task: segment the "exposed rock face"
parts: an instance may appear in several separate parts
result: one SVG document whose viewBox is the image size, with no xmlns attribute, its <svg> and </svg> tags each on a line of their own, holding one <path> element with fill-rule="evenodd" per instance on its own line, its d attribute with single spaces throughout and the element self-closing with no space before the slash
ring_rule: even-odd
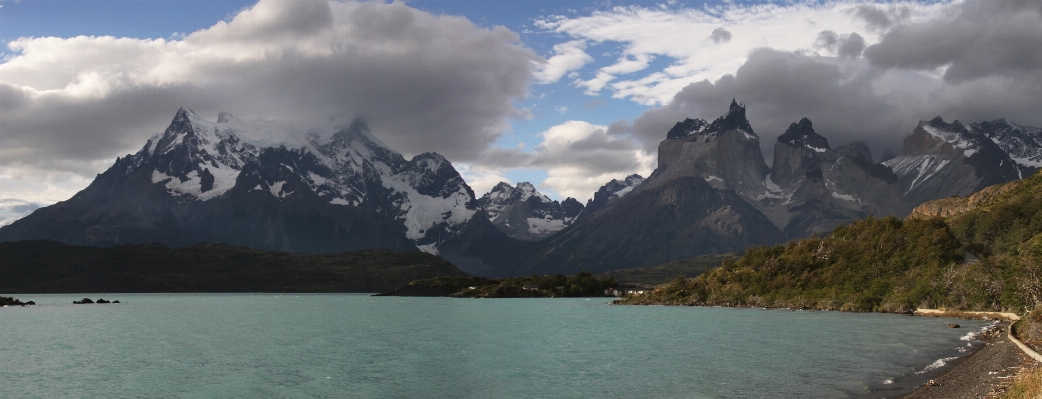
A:
<svg viewBox="0 0 1042 399">
<path fill-rule="evenodd" d="M 667 261 L 723 252 L 740 251 L 751 245 L 783 243 L 787 237 L 740 193 L 749 191 L 764 192 L 764 178 L 768 171 L 759 148 L 759 139 L 746 119 L 744 106 L 734 101 L 727 114 L 710 123 L 687 121 L 677 125 L 659 148 L 659 167 L 649 178 L 638 184 L 640 176 L 632 176 L 625 182 L 609 183 L 591 203 L 595 209 L 568 227 L 545 239 L 523 247 L 505 248 L 506 254 L 484 250 L 482 245 L 446 243 L 442 256 L 477 258 L 490 268 L 482 274 L 491 276 L 554 273 L 572 273 L 584 270 L 594 272 L 659 264 Z M 595 208 L 601 200 L 605 204 Z M 493 240 L 490 235 L 482 240 Z"/>
<path fill-rule="evenodd" d="M 593 272 L 656 265 L 670 260 L 688 258 L 704 254 L 740 251 L 751 245 L 782 243 L 786 238 L 769 220 L 731 191 L 715 189 L 702 178 L 682 177 L 658 186 L 654 189 L 630 193 L 602 210 L 543 240 L 519 246 L 503 240 L 481 223 L 473 225 L 484 234 L 463 234 L 442 246 L 442 256 L 459 266 L 462 258 L 485 268 L 477 273 L 487 276 L 502 276 L 536 274 L 571 273 L 586 270 Z"/>
<path fill-rule="evenodd" d="M 921 204 L 914 209 L 908 217 L 909 219 L 939 217 L 945 218 L 963 213 L 973 209 L 983 203 L 989 202 L 993 199 L 1004 194 L 1011 192 L 1021 185 L 1021 180 L 990 186 L 965 198 L 957 197 L 944 198 L 930 201 Z"/>
<path fill-rule="evenodd" d="M 583 213 L 579 216 L 582 218 L 586 217 L 605 207 L 610 203 L 623 197 L 645 181 L 643 177 L 638 174 L 628 175 L 624 180 L 613 179 L 598 189 L 595 193 L 592 199 L 588 200 Z"/>
<path fill-rule="evenodd" d="M 743 192 L 762 192 L 765 177 L 769 171 L 759 147 L 759 138 L 753 131 L 745 116 L 745 106 L 734 100 L 730 106 L 728 114 L 720 117 L 710 124 L 683 122 L 679 123 L 672 129 L 668 139 L 659 144 L 658 157 L 658 167 L 648 179 L 634 191 L 650 190 L 677 178 L 688 177 L 696 177 L 702 179 L 715 188 Z M 688 131 L 687 125 L 705 126 L 700 129 Z"/>
<path fill-rule="evenodd" d="M 993 121 L 970 124 L 969 129 L 985 135 L 999 146 L 1017 165 L 1021 172 L 1021 177 L 1027 177 L 1036 173 L 1042 165 L 1042 128 L 1019 125 L 1002 119 Z"/>
<path fill-rule="evenodd" d="M 954 196 L 965 196 L 988 186 L 1021 178 L 1022 171 L 1006 152 L 990 138 L 976 128 L 968 128 L 958 121 L 948 124 L 939 117 L 929 121 L 921 121 L 911 134 L 904 139 L 904 149 L 902 155 L 883 163 L 897 174 L 906 203 L 917 204 L 933 199 Z"/>
<path fill-rule="evenodd" d="M 225 113 L 214 124 L 188 110 L 180 109 L 164 133 L 153 136 L 138 153 L 119 159 L 87 188 L 70 199 L 43 209 L 0 229 L 0 241 L 52 239 L 71 244 L 99 246 L 155 242 L 174 247 L 212 241 L 263 249 L 302 252 L 337 252 L 373 248 L 404 249 L 419 248 L 435 253 L 438 242 L 458 233 L 458 228 L 476 212 L 475 194 L 446 159 L 435 153 L 424 153 L 408 160 L 379 142 L 361 120 L 344 127 L 333 127 L 300 132 L 276 125 L 248 123 Z"/>
<path fill-rule="evenodd" d="M 487 214 L 493 225 L 510 237 L 525 241 L 540 240 L 572 224 L 584 209 L 583 205 L 573 198 L 568 198 L 561 202 L 553 200 L 538 192 L 531 183 L 522 182 L 513 187 L 506 183 L 500 183 L 478 200 L 478 204 Z"/>
<path fill-rule="evenodd" d="M 765 181 L 766 190 L 760 193 L 748 193 L 747 197 L 755 198 L 757 207 L 792 239 L 830 231 L 838 224 L 851 222 L 869 216 L 906 215 L 909 210 L 902 200 L 896 176 L 886 167 L 873 164 L 870 151 L 864 143 L 857 142 L 835 149 L 830 148 L 827 139 L 815 132 L 811 121 L 805 118 L 790 126 L 775 144 L 773 166 Z"/>
</svg>

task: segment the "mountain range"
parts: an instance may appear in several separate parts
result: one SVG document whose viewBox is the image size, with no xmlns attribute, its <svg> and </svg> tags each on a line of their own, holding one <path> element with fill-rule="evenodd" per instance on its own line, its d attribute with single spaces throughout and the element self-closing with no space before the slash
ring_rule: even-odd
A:
<svg viewBox="0 0 1042 399">
<path fill-rule="evenodd" d="M 745 115 L 745 105 L 733 100 L 728 113 L 714 120 L 689 119 L 676 123 L 659 146 L 657 168 L 647 179 L 635 174 L 603 185 L 585 205 L 571 197 L 559 202 L 539 193 L 531 183 L 500 184 L 478 198 L 447 159 L 436 153 L 424 153 L 408 159 L 379 141 L 360 119 L 349 125 L 300 131 L 274 123 L 246 122 L 224 112 L 213 123 L 186 109 L 178 110 L 167 130 L 150 138 L 138 152 L 123 157 L 71 199 L 43 208 L 0 229 L 0 241 L 51 239 L 74 245 L 105 246 L 154 242 L 173 247 L 218 241 L 258 249 L 308 253 L 328 253 L 373 248 L 422 251 L 437 254 L 469 273 L 492 276 L 600 271 L 647 266 L 701 255 L 743 251 L 748 246 L 773 244 L 830 231 L 834 226 L 870 216 L 905 215 L 925 200 L 968 194 L 990 185 L 1026 177 L 1042 167 L 1042 130 L 1001 120 L 966 125 L 937 118 L 920 122 L 905 139 L 902 155 L 876 164 L 867 145 L 859 141 L 833 148 L 807 118 L 791 124 L 775 144 L 772 165 L 768 166 L 760 149 L 760 140 Z"/>
</svg>

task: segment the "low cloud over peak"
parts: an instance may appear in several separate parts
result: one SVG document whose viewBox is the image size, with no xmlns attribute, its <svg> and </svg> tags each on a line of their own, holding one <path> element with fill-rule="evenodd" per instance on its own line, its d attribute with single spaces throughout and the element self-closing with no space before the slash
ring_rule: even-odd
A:
<svg viewBox="0 0 1042 399">
<path fill-rule="evenodd" d="M 14 54 L 0 66 L 0 94 L 5 112 L 0 124 L 5 143 L 0 152 L 1 178 L 10 179 L 46 174 L 55 157 L 74 163 L 85 177 L 100 172 L 95 164 L 134 151 L 152 134 L 163 129 L 179 106 L 185 105 L 212 119 L 222 110 L 246 119 L 277 119 L 301 125 L 347 123 L 360 115 L 386 143 L 408 155 L 434 150 L 456 160 L 474 159 L 508 129 L 516 101 L 525 98 L 536 64 L 543 60 L 521 44 L 516 34 L 504 28 L 483 29 L 460 17 L 432 15 L 398 3 L 265 0 L 227 20 L 175 40 L 102 37 L 22 38 L 7 44 Z"/>
</svg>

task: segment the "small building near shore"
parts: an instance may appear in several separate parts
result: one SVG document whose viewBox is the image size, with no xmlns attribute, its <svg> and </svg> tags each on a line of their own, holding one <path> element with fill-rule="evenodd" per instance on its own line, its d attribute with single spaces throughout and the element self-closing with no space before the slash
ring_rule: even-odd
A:
<svg viewBox="0 0 1042 399">
<path fill-rule="evenodd" d="M 652 290 L 641 287 L 619 287 L 617 288 L 609 288 L 605 290 L 605 295 L 621 297 L 627 295 L 642 295 Z"/>
</svg>

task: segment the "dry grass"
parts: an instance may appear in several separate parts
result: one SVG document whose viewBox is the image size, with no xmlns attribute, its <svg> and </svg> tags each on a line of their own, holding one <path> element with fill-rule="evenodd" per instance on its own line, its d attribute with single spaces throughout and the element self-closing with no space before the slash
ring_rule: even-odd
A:
<svg viewBox="0 0 1042 399">
<path fill-rule="evenodd" d="M 1010 388 L 999 397 L 1002 399 L 1042 399 L 1042 367 L 1035 367 L 1021 373 Z"/>
</svg>

